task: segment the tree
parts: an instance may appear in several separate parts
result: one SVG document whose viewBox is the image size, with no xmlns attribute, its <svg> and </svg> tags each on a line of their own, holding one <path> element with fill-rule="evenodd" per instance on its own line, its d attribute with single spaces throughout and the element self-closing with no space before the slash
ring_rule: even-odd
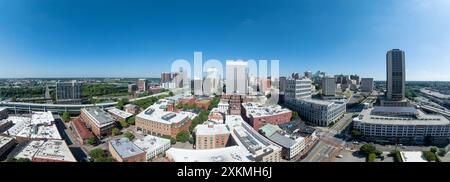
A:
<svg viewBox="0 0 450 182">
<path fill-rule="evenodd" d="M 127 123 L 130 125 L 135 125 L 135 116 L 133 116 L 127 119 Z"/>
<path fill-rule="evenodd" d="M 377 151 L 376 147 L 370 144 L 364 144 L 364 145 L 360 147 L 360 152 L 361 152 L 366 155 L 368 155 L 372 153 L 374 154 L 379 153 L 381 152 Z"/>
<path fill-rule="evenodd" d="M 95 136 L 90 136 L 92 137 L 88 138 L 87 143 L 90 145 L 95 145 L 96 144 L 96 140 L 97 140 Z"/>
<path fill-rule="evenodd" d="M 14 95 L 11 99 L 12 102 L 16 102 L 17 101 L 17 97 L 15 96 Z"/>
<path fill-rule="evenodd" d="M 112 131 L 112 135 L 115 136 L 120 135 L 120 130 L 117 128 L 113 128 Z"/>
<path fill-rule="evenodd" d="M 395 163 L 396 162 L 402 162 L 402 160 L 401 155 L 399 150 L 394 150 L 390 152 L 389 156 L 392 157 L 393 157 Z"/>
<path fill-rule="evenodd" d="M 442 157 L 443 157 L 447 154 L 447 150 L 444 148 L 440 148 L 438 152 L 438 155 Z"/>
<path fill-rule="evenodd" d="M 121 110 L 125 107 L 124 106 L 128 104 L 129 102 L 130 101 L 126 98 L 122 98 L 124 99 L 119 100 L 117 104 L 117 108 Z"/>
<path fill-rule="evenodd" d="M 61 117 L 61 119 L 65 122 L 69 122 L 70 120 L 70 114 L 68 112 L 64 112 Z"/>
<path fill-rule="evenodd" d="M 437 157 L 436 157 L 435 153 L 434 153 L 430 151 L 424 151 L 423 153 L 423 157 L 428 161 L 430 162 L 435 161 L 437 161 Z"/>
<path fill-rule="evenodd" d="M 195 138 L 191 137 L 190 136 L 189 141 L 190 144 L 194 144 L 194 139 Z"/>
<path fill-rule="evenodd" d="M 174 96 L 174 93 L 171 91 L 168 93 L 170 97 Z"/>
<path fill-rule="evenodd" d="M 352 137 L 356 139 L 358 139 L 362 136 L 363 136 L 362 132 L 358 131 L 360 130 L 353 129 L 352 132 Z"/>
<path fill-rule="evenodd" d="M 437 153 L 438 149 L 436 147 L 432 147 L 430 150 L 430 152 L 435 153 Z"/>
<path fill-rule="evenodd" d="M 97 159 L 106 157 L 106 152 L 102 149 L 100 148 L 96 148 L 98 149 L 93 149 L 89 154 L 94 160 L 98 160 Z"/>
<path fill-rule="evenodd" d="M 376 162 L 376 154 L 372 153 L 370 153 L 367 158 L 367 162 Z"/>
<path fill-rule="evenodd" d="M 176 139 L 179 143 L 180 142 L 184 143 L 188 141 L 190 137 L 190 133 L 188 131 L 184 130 L 184 131 L 179 132 L 176 137 Z"/>
<path fill-rule="evenodd" d="M 293 111 L 292 113 L 292 117 L 291 121 L 297 120 L 301 119 L 300 118 L 297 112 Z"/>
<path fill-rule="evenodd" d="M 128 131 L 123 135 L 131 141 L 135 138 L 134 134 L 129 131 Z"/>
<path fill-rule="evenodd" d="M 128 123 L 127 122 L 122 120 L 123 121 L 119 121 L 121 127 L 124 128 L 128 127 Z"/>
<path fill-rule="evenodd" d="M 17 158 L 19 159 L 13 158 L 9 158 L 5 161 L 8 162 L 31 162 L 31 160 L 27 158 Z"/>
<path fill-rule="evenodd" d="M 116 160 L 111 157 L 102 157 L 104 158 L 100 158 L 96 160 L 94 161 L 96 162 L 116 162 Z"/>
</svg>

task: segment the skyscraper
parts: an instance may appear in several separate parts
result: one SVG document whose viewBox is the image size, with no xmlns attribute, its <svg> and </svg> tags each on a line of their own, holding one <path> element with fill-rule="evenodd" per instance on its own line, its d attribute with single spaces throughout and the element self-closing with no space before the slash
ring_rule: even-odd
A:
<svg viewBox="0 0 450 182">
<path fill-rule="evenodd" d="M 226 72 L 226 92 L 227 94 L 231 94 L 246 95 L 248 92 L 248 72 L 249 74 L 248 68 L 248 64 L 247 62 L 239 61 L 227 61 L 226 64 L 227 69 Z"/>
<path fill-rule="evenodd" d="M 388 51 L 386 55 L 387 77 L 387 84 L 386 86 L 387 90 L 386 99 L 389 101 L 401 101 L 405 99 L 405 55 L 404 51 L 398 49 L 395 49 Z"/>
</svg>

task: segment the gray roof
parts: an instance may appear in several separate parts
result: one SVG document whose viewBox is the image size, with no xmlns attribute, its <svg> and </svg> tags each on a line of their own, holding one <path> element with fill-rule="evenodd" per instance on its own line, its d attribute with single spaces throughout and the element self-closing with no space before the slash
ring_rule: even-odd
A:
<svg viewBox="0 0 450 182">
<path fill-rule="evenodd" d="M 117 153 L 123 158 L 125 158 L 137 155 L 142 153 L 145 152 L 138 147 L 132 142 L 127 138 L 122 138 L 120 139 L 114 139 L 110 141 L 112 146 Z"/>
<path fill-rule="evenodd" d="M 417 113 L 417 109 L 413 107 L 374 107 L 374 110 L 373 108 L 372 112 L 377 113 L 406 113 L 415 114 Z"/>
<path fill-rule="evenodd" d="M 95 118 L 96 121 L 94 122 L 100 126 L 101 126 L 112 123 L 114 122 L 114 118 L 108 113 L 101 109 L 97 107 L 91 107 L 89 108 L 85 108 L 85 109 L 91 116 Z"/>
<path fill-rule="evenodd" d="M 274 133 L 273 135 L 269 137 L 270 140 L 280 145 L 285 148 L 291 148 L 294 144 L 295 146 L 295 141 L 291 139 L 288 137 L 282 135 L 278 133 Z"/>
</svg>

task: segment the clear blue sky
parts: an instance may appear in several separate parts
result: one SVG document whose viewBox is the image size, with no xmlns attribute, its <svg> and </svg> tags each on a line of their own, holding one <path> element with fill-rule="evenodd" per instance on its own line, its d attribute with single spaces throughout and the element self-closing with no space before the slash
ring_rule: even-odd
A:
<svg viewBox="0 0 450 182">
<path fill-rule="evenodd" d="M 385 80 L 385 54 L 388 49 L 399 48 L 407 52 L 407 80 L 450 80 L 450 1 L 446 0 L 296 0 L 289 1 L 241 0 L 190 1 L 182 0 L 125 1 L 111 0 L 0 0 L 0 77 L 159 77 L 161 71 L 169 71 L 172 61 L 176 59 L 184 59 L 193 60 L 193 51 L 202 51 L 204 59 L 280 59 L 281 74 L 287 75 L 292 72 L 315 71 L 320 70 L 332 74 L 358 74 L 364 77 L 373 77 L 378 80 Z"/>
</svg>

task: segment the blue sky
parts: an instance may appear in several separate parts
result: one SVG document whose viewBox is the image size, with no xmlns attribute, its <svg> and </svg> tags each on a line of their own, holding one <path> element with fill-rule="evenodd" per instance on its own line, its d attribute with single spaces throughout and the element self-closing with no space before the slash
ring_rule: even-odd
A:
<svg viewBox="0 0 450 182">
<path fill-rule="evenodd" d="M 179 59 L 193 60 L 193 51 L 203 51 L 203 60 L 212 59 L 226 60 L 231 59 L 280 59 L 280 71 L 284 76 L 293 72 L 314 71 L 320 70 L 332 74 L 358 74 L 364 77 L 373 77 L 378 80 L 385 80 L 385 54 L 388 49 L 397 48 L 405 50 L 407 65 L 407 80 L 450 80 L 450 1 L 446 0 L 298 0 L 286 1 L 244 0 L 211 1 L 205 0 L 155 0 L 151 1 L 87 0 L 0 0 L 0 77 L 159 77 L 161 71 L 169 71 L 172 61 Z"/>
</svg>

